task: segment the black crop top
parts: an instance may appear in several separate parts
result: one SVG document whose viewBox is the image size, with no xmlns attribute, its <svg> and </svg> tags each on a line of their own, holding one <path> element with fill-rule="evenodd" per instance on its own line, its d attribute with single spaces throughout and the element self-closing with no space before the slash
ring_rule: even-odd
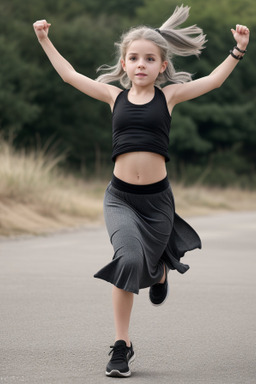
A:
<svg viewBox="0 0 256 384">
<path fill-rule="evenodd" d="M 170 160 L 168 152 L 170 126 L 171 120 L 166 101 L 165 96 L 159 88 L 155 87 L 155 94 L 152 100 L 146 104 L 140 105 L 131 103 L 128 99 L 128 94 L 129 90 L 124 90 L 118 95 L 114 105 L 113 113 L 112 126 L 113 143 L 112 146 L 112 160 L 115 161 L 117 156 L 124 153 L 140 151 L 152 152 L 163 155 L 165 158 L 166 162 Z"/>
</svg>

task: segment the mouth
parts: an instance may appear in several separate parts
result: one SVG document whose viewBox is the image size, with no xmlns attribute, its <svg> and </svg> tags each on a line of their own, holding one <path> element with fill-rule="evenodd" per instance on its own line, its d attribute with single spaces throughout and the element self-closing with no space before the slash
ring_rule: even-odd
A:
<svg viewBox="0 0 256 384">
<path fill-rule="evenodd" d="M 145 77 L 148 76 L 144 73 L 137 73 L 136 76 L 139 77 Z"/>
</svg>

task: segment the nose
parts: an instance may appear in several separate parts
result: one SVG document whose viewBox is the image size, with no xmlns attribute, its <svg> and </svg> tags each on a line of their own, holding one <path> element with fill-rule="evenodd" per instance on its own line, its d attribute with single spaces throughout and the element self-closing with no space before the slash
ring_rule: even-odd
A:
<svg viewBox="0 0 256 384">
<path fill-rule="evenodd" d="M 138 62 L 138 68 L 144 68 L 145 67 L 145 63 L 143 59 L 140 59 Z"/>
</svg>

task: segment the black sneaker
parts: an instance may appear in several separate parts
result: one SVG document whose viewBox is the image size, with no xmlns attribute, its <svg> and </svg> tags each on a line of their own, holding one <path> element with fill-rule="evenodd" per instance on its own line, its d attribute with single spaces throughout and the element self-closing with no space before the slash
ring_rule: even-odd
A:
<svg viewBox="0 0 256 384">
<path fill-rule="evenodd" d="M 106 374 L 107 376 L 118 377 L 128 377 L 132 374 L 129 368 L 129 364 L 133 362 L 135 358 L 135 354 L 132 345 L 129 347 L 126 346 L 126 342 L 123 340 L 119 340 L 115 342 L 114 346 L 109 347 L 112 348 L 109 354 L 109 356 L 112 352 L 112 356 L 106 368 Z"/>
<path fill-rule="evenodd" d="M 168 297 L 169 289 L 167 277 L 167 275 L 164 283 L 162 284 L 158 283 L 151 286 L 149 292 L 149 296 L 150 300 L 153 305 L 158 306 L 164 303 Z"/>
</svg>

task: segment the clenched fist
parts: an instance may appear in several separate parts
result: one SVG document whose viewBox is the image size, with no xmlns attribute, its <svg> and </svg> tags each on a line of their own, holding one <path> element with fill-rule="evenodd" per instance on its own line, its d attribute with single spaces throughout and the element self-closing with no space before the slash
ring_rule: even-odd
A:
<svg viewBox="0 0 256 384">
<path fill-rule="evenodd" d="M 47 38 L 48 34 L 49 28 L 51 25 L 45 20 L 37 20 L 33 25 L 33 27 L 39 41 L 43 40 L 43 39 Z"/>
</svg>

